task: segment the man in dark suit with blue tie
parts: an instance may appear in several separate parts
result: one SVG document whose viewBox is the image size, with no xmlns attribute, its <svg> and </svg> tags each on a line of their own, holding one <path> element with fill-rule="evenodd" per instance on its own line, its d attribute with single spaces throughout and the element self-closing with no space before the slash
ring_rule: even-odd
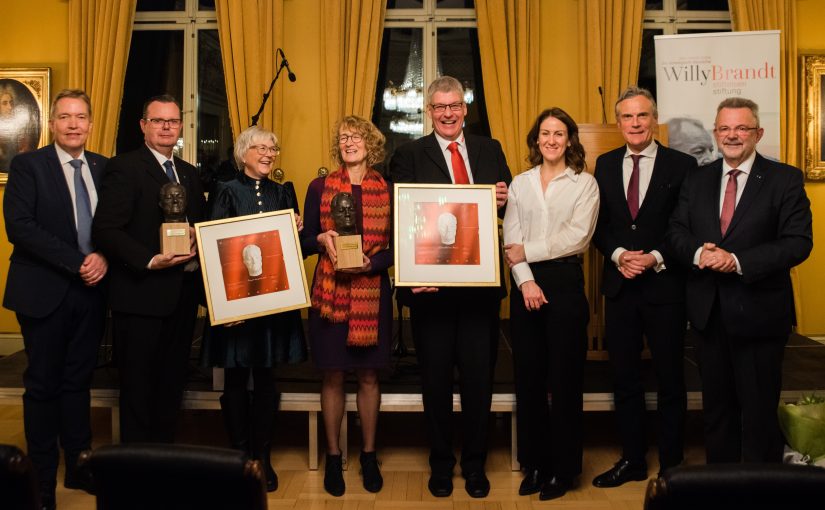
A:
<svg viewBox="0 0 825 510">
<path fill-rule="evenodd" d="M 698 332 L 698 356 L 703 388 L 703 405 L 707 462 L 712 463 L 757 462 L 781 462 L 784 442 L 777 420 L 784 350 L 795 317 L 790 269 L 804 261 L 812 250 L 812 215 L 804 187 L 804 175 L 799 169 L 763 157 L 754 150 L 764 131 L 760 126 L 758 106 L 752 100 L 736 97 L 722 101 L 717 110 L 714 132 L 723 159 L 701 167 L 686 178 L 666 237 L 679 261 L 691 269 L 687 282 L 687 312 L 692 328 Z"/>
<path fill-rule="evenodd" d="M 159 204 L 161 187 L 170 182 L 177 181 L 187 190 L 186 216 L 190 224 L 202 220 L 205 205 L 203 190 L 195 167 L 172 155 L 182 128 L 181 109 L 173 97 L 164 95 L 151 98 L 145 103 L 140 123 L 145 143 L 140 149 L 111 158 L 102 182 L 102 198 L 93 225 L 94 240 L 111 261 L 109 303 L 113 316 L 115 352 L 120 381 L 121 441 L 126 442 L 174 442 L 177 418 L 188 371 L 188 361 L 202 282 L 195 262 L 194 233 L 190 227 L 192 244 L 189 255 L 161 254 L 159 231 L 164 218 Z"/>
<path fill-rule="evenodd" d="M 652 357 L 652 367 L 657 378 L 659 424 L 658 433 L 660 471 L 679 464 L 683 458 L 683 435 L 686 410 L 686 394 L 683 372 L 684 338 L 686 327 L 684 296 L 684 271 L 665 246 L 665 234 L 685 176 L 697 167 L 695 158 L 661 145 L 652 139 L 657 121 L 656 102 L 648 90 L 629 86 L 616 101 L 616 118 L 627 145 L 601 155 L 596 162 L 595 175 L 600 191 L 600 210 L 593 242 L 604 257 L 602 292 L 605 297 L 606 342 L 613 374 L 615 414 L 622 447 L 622 456 L 615 466 L 592 480 L 596 487 L 613 487 L 647 478 L 647 436 L 645 431 L 646 413 L 641 355 L 646 337 Z"/>
<path fill-rule="evenodd" d="M 416 352 L 421 369 L 424 411 L 431 448 L 429 460 L 432 472 L 427 488 L 437 497 L 447 497 L 453 492 L 452 473 L 455 462 L 452 446 L 452 400 L 454 367 L 459 367 L 464 441 L 462 449 L 461 466 L 466 490 L 471 497 L 486 497 L 490 487 L 485 471 L 488 425 L 492 391 L 492 378 L 498 342 L 500 300 L 506 293 L 502 277 L 502 288 L 433 288 L 399 289 L 399 300 L 410 307 L 410 317 Z M 467 109 L 462 85 L 455 78 L 444 76 L 434 81 L 428 88 L 428 114 L 432 120 L 434 132 L 398 148 L 390 161 L 390 180 L 398 183 L 495 184 L 498 208 L 502 216 L 511 175 L 499 142 L 494 139 L 463 133 L 463 124 Z"/>
<path fill-rule="evenodd" d="M 90 387 L 105 320 L 105 300 L 100 284 L 107 272 L 107 262 L 91 241 L 92 217 L 98 202 L 99 182 L 107 160 L 103 156 L 84 150 L 92 124 L 91 104 L 87 95 L 81 90 L 63 90 L 57 94 L 51 106 L 49 126 L 55 142 L 36 151 L 21 154 L 12 159 L 3 205 L 7 236 L 13 246 L 3 306 L 17 313 L 29 363 L 24 374 L 24 425 L 28 451 L 38 473 L 43 508 L 54 508 L 57 468 L 59 460 L 58 438 L 64 452 L 66 466 L 65 487 L 89 490 L 88 479 L 76 470 L 79 453 L 91 447 L 90 408 Z"/>
</svg>

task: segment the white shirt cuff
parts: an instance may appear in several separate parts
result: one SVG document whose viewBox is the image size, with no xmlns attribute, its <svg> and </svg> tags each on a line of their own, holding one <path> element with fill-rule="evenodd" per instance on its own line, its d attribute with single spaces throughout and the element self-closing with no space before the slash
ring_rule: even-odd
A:
<svg viewBox="0 0 825 510">
<path fill-rule="evenodd" d="M 511 273 L 517 286 L 520 287 L 524 282 L 534 280 L 534 277 L 528 263 L 526 262 L 522 262 L 515 265 L 511 268 Z"/>
</svg>

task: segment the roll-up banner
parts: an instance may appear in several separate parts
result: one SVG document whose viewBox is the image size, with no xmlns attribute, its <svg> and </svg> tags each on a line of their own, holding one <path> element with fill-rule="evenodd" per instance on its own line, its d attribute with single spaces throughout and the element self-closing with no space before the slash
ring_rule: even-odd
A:
<svg viewBox="0 0 825 510">
<path fill-rule="evenodd" d="M 719 157 L 712 130 L 718 104 L 725 98 L 740 97 L 754 100 L 759 105 L 760 125 L 766 130 L 757 148 L 759 153 L 774 160 L 779 158 L 780 131 L 779 126 L 780 96 L 780 30 L 655 36 L 657 95 L 659 122 L 668 124 L 669 147 L 694 155 L 700 164 L 707 164 Z"/>
</svg>

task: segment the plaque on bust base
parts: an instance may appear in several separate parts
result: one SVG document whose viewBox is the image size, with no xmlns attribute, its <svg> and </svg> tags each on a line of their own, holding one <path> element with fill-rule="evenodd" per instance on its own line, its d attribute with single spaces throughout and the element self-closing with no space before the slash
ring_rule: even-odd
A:
<svg viewBox="0 0 825 510">
<path fill-rule="evenodd" d="M 363 265 L 362 235 L 339 235 L 334 238 L 335 247 L 337 255 L 337 260 L 335 266 L 336 269 L 344 269 L 357 268 Z"/>
<path fill-rule="evenodd" d="M 186 255 L 190 254 L 190 241 L 189 224 L 186 222 L 177 222 L 173 223 L 162 223 L 160 229 L 161 254 Z"/>
</svg>

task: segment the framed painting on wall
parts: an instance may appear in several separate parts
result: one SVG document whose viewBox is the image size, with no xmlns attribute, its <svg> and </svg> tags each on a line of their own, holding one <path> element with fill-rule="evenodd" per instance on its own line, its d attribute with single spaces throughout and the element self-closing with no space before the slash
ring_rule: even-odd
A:
<svg viewBox="0 0 825 510">
<path fill-rule="evenodd" d="M 825 73 L 825 55 L 802 55 L 802 63 L 804 75 L 803 88 L 803 101 L 805 106 L 803 118 L 804 135 L 803 140 L 804 170 L 807 178 L 811 180 L 825 180 L 825 133 L 822 129 L 825 129 L 823 101 L 825 97 L 825 82 L 822 78 Z"/>
<path fill-rule="evenodd" d="M 49 137 L 48 125 L 50 93 L 50 68 L 0 68 L 0 184 L 7 181 L 10 162 L 16 154 L 34 150 L 46 144 Z"/>
</svg>

